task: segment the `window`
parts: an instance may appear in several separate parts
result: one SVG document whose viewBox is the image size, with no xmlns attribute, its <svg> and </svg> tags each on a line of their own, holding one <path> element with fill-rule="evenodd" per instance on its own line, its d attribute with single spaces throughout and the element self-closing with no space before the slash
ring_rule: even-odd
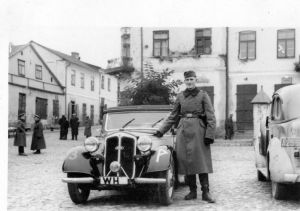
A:
<svg viewBox="0 0 300 211">
<path fill-rule="evenodd" d="M 169 31 L 153 31 L 153 56 L 156 57 L 163 57 L 168 56 L 169 52 Z"/>
<path fill-rule="evenodd" d="M 76 82 L 76 74 L 75 70 L 72 70 L 71 75 L 71 85 L 74 86 L 75 86 Z"/>
<path fill-rule="evenodd" d="M 26 94 L 20 93 L 19 94 L 19 102 L 18 111 L 18 115 L 24 113 L 26 113 Z"/>
<path fill-rule="evenodd" d="M 36 79 L 42 80 L 42 66 L 38 65 L 35 65 L 35 75 Z"/>
<path fill-rule="evenodd" d="M 111 91 L 111 80 L 112 79 L 108 78 L 108 91 Z"/>
<path fill-rule="evenodd" d="M 91 91 L 94 91 L 94 75 L 92 75 L 91 78 Z"/>
<path fill-rule="evenodd" d="M 81 88 L 84 88 L 84 73 L 81 73 L 80 82 L 81 80 Z"/>
<path fill-rule="evenodd" d="M 277 58 L 294 58 L 295 56 L 295 30 L 293 29 L 288 29 L 284 30 L 278 30 L 277 33 Z"/>
<path fill-rule="evenodd" d="M 282 102 L 279 96 L 275 96 L 273 99 L 272 106 L 272 112 L 271 110 L 272 115 L 271 119 L 276 121 L 283 120 L 282 103 Z"/>
<path fill-rule="evenodd" d="M 211 54 L 211 29 L 196 29 L 195 34 L 195 43 L 196 53 L 199 54 Z"/>
<path fill-rule="evenodd" d="M 94 123 L 94 105 L 90 105 L 90 119 L 92 123 L 93 126 Z"/>
<path fill-rule="evenodd" d="M 47 104 L 47 99 L 39 98 L 37 96 L 36 101 L 36 114 L 40 116 L 41 119 L 47 119 L 47 108 L 48 102 Z"/>
<path fill-rule="evenodd" d="M 55 123 L 58 123 L 59 115 L 59 100 L 55 99 L 53 101 L 53 115 Z"/>
<path fill-rule="evenodd" d="M 25 61 L 21 60 L 18 60 L 18 75 L 23 76 L 25 76 Z"/>
<path fill-rule="evenodd" d="M 86 112 L 86 105 L 84 102 L 82 105 L 82 122 L 84 122 L 86 118 L 87 113 Z"/>
<path fill-rule="evenodd" d="M 239 33 L 239 59 L 243 60 L 254 59 L 256 58 L 256 32 L 254 31 L 245 31 Z"/>
<path fill-rule="evenodd" d="M 105 79 L 103 74 L 101 77 L 101 87 L 103 90 L 105 86 L 104 85 Z"/>
</svg>

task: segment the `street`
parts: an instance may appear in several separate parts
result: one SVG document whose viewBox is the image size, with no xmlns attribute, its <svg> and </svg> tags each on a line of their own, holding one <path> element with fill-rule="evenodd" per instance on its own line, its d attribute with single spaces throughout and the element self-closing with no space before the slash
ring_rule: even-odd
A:
<svg viewBox="0 0 300 211">
<path fill-rule="evenodd" d="M 42 150 L 42 154 L 36 155 L 30 151 L 31 135 L 27 135 L 27 146 L 24 151 L 29 155 L 27 157 L 17 156 L 17 147 L 13 147 L 13 138 L 8 139 L 8 210 L 143 210 L 147 209 L 150 210 L 295 210 L 300 209 L 300 200 L 293 196 L 290 200 L 278 201 L 271 198 L 271 186 L 270 182 L 257 182 L 254 158 L 253 146 L 230 146 L 212 145 L 212 151 L 214 172 L 210 177 L 210 190 L 217 202 L 214 204 L 209 204 L 201 200 L 201 193 L 198 181 L 198 196 L 197 200 L 187 201 L 183 200 L 184 196 L 188 191 L 188 187 L 182 186 L 176 190 L 173 204 L 167 207 L 162 206 L 152 199 L 143 195 L 142 197 L 132 194 L 129 196 L 124 193 L 113 191 L 91 191 L 89 199 L 87 203 L 83 205 L 75 205 L 69 197 L 66 183 L 62 183 L 61 178 L 66 176 L 61 170 L 62 164 L 65 156 L 69 149 L 75 146 L 82 145 L 84 140 L 82 128 L 79 132 L 79 141 L 66 140 L 62 141 L 58 140 L 59 134 L 58 130 L 51 132 L 45 132 L 45 137 L 47 146 L 47 150 Z M 94 127 L 92 135 L 96 134 Z"/>
</svg>

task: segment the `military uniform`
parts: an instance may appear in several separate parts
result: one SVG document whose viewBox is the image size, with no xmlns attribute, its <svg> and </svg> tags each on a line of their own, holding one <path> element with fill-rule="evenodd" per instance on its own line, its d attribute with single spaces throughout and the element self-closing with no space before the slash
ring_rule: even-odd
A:
<svg viewBox="0 0 300 211">
<path fill-rule="evenodd" d="M 77 117 L 76 116 L 72 116 L 71 121 L 70 119 L 70 124 L 72 136 L 72 140 L 74 140 L 75 137 L 75 140 L 77 140 L 78 132 L 79 122 Z"/>
<path fill-rule="evenodd" d="M 40 154 L 40 150 L 46 148 L 46 145 L 43 133 L 43 126 L 40 120 L 40 119 L 36 121 L 35 121 L 33 129 L 32 141 L 31 146 L 31 150 L 36 150 L 35 154 Z"/>
<path fill-rule="evenodd" d="M 22 119 L 18 120 L 17 126 L 16 133 L 14 141 L 14 146 L 18 146 L 18 149 L 19 155 L 27 155 L 24 152 L 24 147 L 26 147 L 26 135 L 25 124 L 25 120 L 20 120 Z M 26 114 L 22 114 L 18 116 L 20 117 Z"/>
<path fill-rule="evenodd" d="M 85 125 L 84 134 L 87 138 L 91 136 L 91 128 L 92 124 L 90 119 L 89 118 L 88 116 L 85 121 Z"/>
</svg>

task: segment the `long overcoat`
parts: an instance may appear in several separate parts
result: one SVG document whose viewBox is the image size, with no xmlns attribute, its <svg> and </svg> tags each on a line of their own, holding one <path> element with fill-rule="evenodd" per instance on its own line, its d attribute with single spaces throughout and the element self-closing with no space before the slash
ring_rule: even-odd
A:
<svg viewBox="0 0 300 211">
<path fill-rule="evenodd" d="M 15 137 L 14 142 L 14 146 L 21 146 L 26 147 L 26 137 L 25 126 L 25 122 L 24 122 L 20 120 L 19 120 L 17 124 L 16 134 Z"/>
<path fill-rule="evenodd" d="M 91 135 L 91 129 L 92 123 L 90 119 L 86 119 L 85 121 L 85 125 L 84 134 L 86 137 L 90 137 Z"/>
<path fill-rule="evenodd" d="M 213 107 L 210 99 L 207 93 L 197 88 L 193 95 L 186 95 L 185 91 L 178 94 L 174 107 L 171 113 L 159 130 L 162 133 L 167 132 L 171 127 L 180 118 L 177 128 L 176 143 L 176 152 L 178 164 L 178 173 L 186 175 L 205 173 L 213 173 L 210 145 L 206 145 L 204 142 L 204 138 L 214 139 L 216 122 Z M 201 118 L 188 118 L 183 116 L 188 113 L 191 113 L 197 115 L 206 114 L 206 124 Z"/>
<path fill-rule="evenodd" d="M 44 149 L 46 148 L 45 139 L 44 140 L 43 130 L 43 126 L 41 122 L 35 122 L 34 124 L 33 133 L 32 137 L 31 150 Z"/>
<path fill-rule="evenodd" d="M 79 122 L 77 117 L 72 117 L 70 120 L 70 125 L 72 132 L 73 133 L 71 134 L 78 135 L 78 132 Z"/>
</svg>

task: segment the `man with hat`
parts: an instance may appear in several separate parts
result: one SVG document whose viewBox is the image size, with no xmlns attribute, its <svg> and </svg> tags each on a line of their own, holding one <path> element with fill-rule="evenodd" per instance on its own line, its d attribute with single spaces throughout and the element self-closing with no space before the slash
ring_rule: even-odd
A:
<svg viewBox="0 0 300 211">
<path fill-rule="evenodd" d="M 90 119 L 89 120 L 89 116 L 86 116 L 86 118 L 84 124 L 85 125 L 84 134 L 86 137 L 87 138 L 91 136 L 91 129 L 92 123 Z"/>
<path fill-rule="evenodd" d="M 75 113 L 73 113 L 71 118 L 70 121 L 71 132 L 72 136 L 72 140 L 74 140 L 74 137 L 76 141 L 77 140 L 78 132 L 79 123 L 79 119 L 77 117 Z"/>
<path fill-rule="evenodd" d="M 208 173 L 213 173 L 210 144 L 214 143 L 215 127 L 216 123 L 213 106 L 207 93 L 196 87 L 196 75 L 194 71 L 188 71 L 184 73 L 186 89 L 177 95 L 173 110 L 163 124 L 154 135 L 158 137 L 162 137 L 164 133 L 168 131 L 179 120 L 177 128 L 176 147 L 175 145 L 178 165 L 178 173 L 186 175 L 187 182 L 189 186 L 190 192 L 185 196 L 185 200 L 197 199 L 197 195 L 196 174 L 198 174 L 201 186 L 202 194 L 202 200 L 212 203 L 215 202 L 209 192 L 209 186 Z"/>
<path fill-rule="evenodd" d="M 34 115 L 34 118 L 35 122 L 33 128 L 33 133 L 32 137 L 31 150 L 37 150 L 33 153 L 35 154 L 39 154 L 42 152 L 39 150 L 43 149 L 47 148 L 46 147 L 45 141 L 43 133 L 43 126 L 41 122 L 40 121 L 40 116 L 38 115 Z"/>
<path fill-rule="evenodd" d="M 19 121 L 18 119 L 16 133 L 14 141 L 14 146 L 18 146 L 18 151 L 20 156 L 26 156 L 28 155 L 24 153 L 24 147 L 26 147 L 26 138 L 25 121 L 25 113 L 23 113 L 18 115 Z"/>
</svg>

